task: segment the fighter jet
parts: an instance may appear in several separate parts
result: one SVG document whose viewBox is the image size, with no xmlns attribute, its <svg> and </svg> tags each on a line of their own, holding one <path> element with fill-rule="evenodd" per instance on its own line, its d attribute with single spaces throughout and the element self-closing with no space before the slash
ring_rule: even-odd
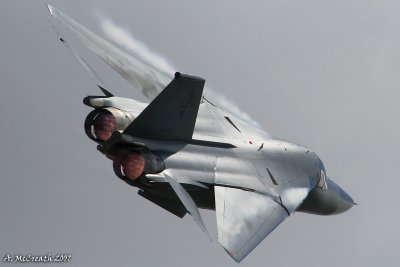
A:
<svg viewBox="0 0 400 267">
<path fill-rule="evenodd" d="M 322 161 L 313 151 L 303 146 L 277 138 L 254 125 L 225 110 L 202 93 L 206 82 L 203 78 L 177 72 L 171 77 L 125 52 L 85 28 L 52 6 L 47 7 L 56 22 L 63 26 L 105 62 L 147 97 L 149 104 L 132 99 L 114 96 L 93 69 L 61 35 L 60 40 L 72 53 L 87 72 L 96 82 L 104 95 L 98 96 L 88 96 L 83 99 L 84 104 L 94 109 L 87 115 L 84 125 L 87 136 L 97 144 L 97 149 L 112 161 L 113 170 L 119 179 L 138 190 L 139 195 L 180 218 L 189 213 L 202 230 L 208 233 L 198 209 L 216 210 L 218 241 L 235 261 L 240 262 L 267 236 L 281 223 L 295 212 L 325 215 L 338 214 L 348 210 L 355 204 L 352 198 L 327 175 Z"/>
</svg>

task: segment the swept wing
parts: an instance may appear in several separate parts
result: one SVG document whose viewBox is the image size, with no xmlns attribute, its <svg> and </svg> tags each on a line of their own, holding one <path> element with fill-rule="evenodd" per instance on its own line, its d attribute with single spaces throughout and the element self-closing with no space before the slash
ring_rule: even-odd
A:
<svg viewBox="0 0 400 267">
<path fill-rule="evenodd" d="M 95 34 L 67 16 L 57 9 L 49 5 L 47 6 L 52 16 L 65 27 L 75 36 L 97 55 L 107 64 L 115 70 L 136 88 L 140 90 L 149 100 L 153 100 L 165 87 L 169 83 L 172 78 L 164 75 L 127 53 L 101 38 Z"/>
<path fill-rule="evenodd" d="M 224 187 L 220 186 L 215 186 L 216 211 L 218 232 L 218 241 L 235 261 L 239 262 L 245 257 L 270 233 L 285 219 L 288 217 L 288 214 L 282 206 L 270 198 L 261 194 L 253 192 L 245 191 L 241 189 Z"/>
</svg>

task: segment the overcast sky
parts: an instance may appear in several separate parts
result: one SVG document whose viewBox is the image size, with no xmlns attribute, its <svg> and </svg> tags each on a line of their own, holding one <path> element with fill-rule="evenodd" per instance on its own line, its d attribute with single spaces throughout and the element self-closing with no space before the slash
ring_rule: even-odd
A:
<svg viewBox="0 0 400 267">
<path fill-rule="evenodd" d="M 100 12 L 122 27 L 129 29 L 134 36 L 165 57 L 181 71 L 204 77 L 207 85 L 229 97 L 273 135 L 302 144 L 316 151 L 325 163 L 328 174 L 360 204 L 342 215 L 325 217 L 296 213 L 283 223 L 239 265 L 246 266 L 397 266 L 400 245 L 399 184 L 398 170 L 400 95 L 400 1 L 301 1 L 278 0 L 272 1 L 219 1 L 213 0 L 187 1 L 55 0 L 48 2 L 96 33 L 104 35 L 95 14 Z M 96 144 L 86 137 L 82 124 L 90 109 L 82 104 L 82 97 L 99 93 L 96 87 L 69 52 L 58 40 L 49 22 L 50 17 L 44 1 L 2 0 L 0 4 L 0 182 L 0 255 L 63 253 L 72 254 L 71 266 L 238 266 L 216 242 L 215 212 L 201 211 L 214 241 L 210 242 L 188 215 L 181 220 L 138 196 L 135 189 L 118 180 L 113 173 L 111 162 L 96 150 Z M 114 93 L 121 96 L 143 99 L 131 86 L 76 41 L 70 40 L 92 64 Z"/>
</svg>

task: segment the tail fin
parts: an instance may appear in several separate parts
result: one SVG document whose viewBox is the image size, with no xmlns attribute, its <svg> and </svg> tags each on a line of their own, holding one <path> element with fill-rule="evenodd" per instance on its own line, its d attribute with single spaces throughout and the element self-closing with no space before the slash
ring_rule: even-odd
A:
<svg viewBox="0 0 400 267">
<path fill-rule="evenodd" d="M 151 102 L 135 120 L 125 129 L 124 134 L 145 138 L 161 140 L 184 140 L 188 141 L 192 139 L 194 129 L 205 81 L 204 79 L 198 77 L 176 73 L 175 77 L 169 85 Z"/>
</svg>

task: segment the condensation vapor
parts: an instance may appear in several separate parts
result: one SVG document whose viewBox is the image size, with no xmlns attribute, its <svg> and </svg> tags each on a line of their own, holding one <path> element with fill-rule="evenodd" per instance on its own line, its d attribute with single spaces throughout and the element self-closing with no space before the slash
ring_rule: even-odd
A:
<svg viewBox="0 0 400 267">
<path fill-rule="evenodd" d="M 112 20 L 97 12 L 95 14 L 100 24 L 102 31 L 108 38 L 133 54 L 133 55 L 144 63 L 150 66 L 166 76 L 173 77 L 173 76 L 177 69 L 166 59 L 162 56 L 151 50 L 148 46 L 134 38 L 131 32 L 126 28 L 117 25 Z M 255 121 L 246 113 L 240 110 L 238 106 L 224 95 L 213 90 L 212 91 L 208 86 L 205 93 L 208 98 L 224 109 L 234 114 L 243 120 L 249 122 L 258 127 L 260 125 Z"/>
<path fill-rule="evenodd" d="M 157 70 L 161 73 L 165 75 L 173 77 L 175 72 L 176 68 L 171 65 L 165 58 L 150 50 L 148 46 L 134 38 L 131 32 L 126 28 L 121 27 L 115 24 L 112 20 L 108 18 L 103 15 L 96 13 L 96 16 L 100 23 L 101 28 L 104 34 L 111 40 L 116 43 L 121 47 L 127 50 L 133 54 L 136 58 L 149 65 Z"/>
</svg>

